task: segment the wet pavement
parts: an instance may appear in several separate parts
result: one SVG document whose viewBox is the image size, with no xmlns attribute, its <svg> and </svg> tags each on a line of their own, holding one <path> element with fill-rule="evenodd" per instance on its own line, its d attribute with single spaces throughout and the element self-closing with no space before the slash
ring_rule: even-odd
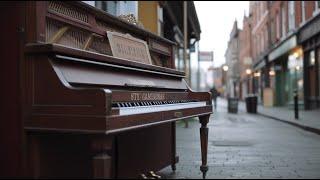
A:
<svg viewBox="0 0 320 180">
<path fill-rule="evenodd" d="M 286 178 L 320 178 L 320 136 L 318 135 L 281 122 L 258 115 L 248 114 L 242 111 L 237 114 L 228 114 L 226 104 L 220 104 L 217 110 L 212 116 L 208 125 L 209 129 L 208 160 L 209 170 L 207 174 L 207 178 Z M 184 121 L 177 122 L 177 153 L 179 156 L 179 161 L 176 172 L 174 174 L 169 166 L 158 173 L 164 178 L 184 179 L 195 178 L 203 178 L 199 169 L 201 164 L 199 127 L 201 126 L 196 118 L 189 121 L 189 128 L 184 128 Z"/>
</svg>

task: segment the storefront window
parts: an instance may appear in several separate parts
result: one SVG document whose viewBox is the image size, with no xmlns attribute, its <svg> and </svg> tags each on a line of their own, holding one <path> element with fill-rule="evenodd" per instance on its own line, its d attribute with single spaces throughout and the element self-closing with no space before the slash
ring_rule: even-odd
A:
<svg viewBox="0 0 320 180">
<path fill-rule="evenodd" d="M 318 99 L 319 101 L 320 93 L 320 48 L 318 48 L 317 53 L 317 64 L 318 68 L 317 66 L 318 70 Z"/>
<path fill-rule="evenodd" d="M 315 65 L 315 51 L 312 50 L 310 53 L 309 62 L 310 67 L 311 66 Z"/>
<path fill-rule="evenodd" d="M 288 77 L 288 96 L 289 104 L 293 104 L 294 91 L 297 90 L 298 92 L 298 97 L 300 102 L 304 100 L 303 83 L 304 83 L 303 78 L 303 58 L 301 54 L 298 55 L 294 53 L 293 54 L 289 56 L 288 63 L 289 76 Z"/>
<path fill-rule="evenodd" d="M 315 52 L 316 51 L 312 50 L 309 55 L 309 60 L 307 70 L 308 68 L 308 73 L 310 84 L 310 95 L 311 97 L 315 97 L 316 95 L 316 70 L 314 64 L 315 66 Z"/>
</svg>

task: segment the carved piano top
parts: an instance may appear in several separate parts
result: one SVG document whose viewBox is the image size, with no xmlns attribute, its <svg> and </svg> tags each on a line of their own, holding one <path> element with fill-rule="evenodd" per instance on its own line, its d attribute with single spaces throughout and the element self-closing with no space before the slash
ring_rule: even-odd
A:
<svg viewBox="0 0 320 180">
<path fill-rule="evenodd" d="M 37 29 L 34 36 L 33 42 L 40 42 L 53 44 L 57 44 L 105 55 L 112 55 L 110 44 L 110 40 L 106 32 L 115 32 L 133 37 L 147 42 L 151 57 L 152 65 L 160 66 L 174 69 L 173 50 L 175 43 L 154 34 L 135 25 L 126 22 L 116 17 L 98 9 L 81 2 L 68 2 L 50 1 L 48 2 L 36 2 L 37 10 L 37 22 L 35 22 Z"/>
<path fill-rule="evenodd" d="M 174 69 L 173 51 L 174 43 L 135 26 L 127 23 L 115 17 L 81 2 L 27 2 L 37 6 L 28 6 L 36 12 L 28 15 L 30 18 L 26 28 L 27 39 L 24 49 L 26 89 L 27 118 L 24 125 L 25 129 L 36 131 L 42 130 L 90 133 L 114 133 L 177 120 L 190 117 L 212 114 L 211 97 L 209 93 L 199 93 L 191 91 L 184 80 L 184 73 Z M 114 57 L 111 49 L 109 35 L 106 31 L 128 34 L 132 37 L 145 41 L 150 51 L 151 63 L 141 63 L 138 58 L 134 60 Z"/>
</svg>

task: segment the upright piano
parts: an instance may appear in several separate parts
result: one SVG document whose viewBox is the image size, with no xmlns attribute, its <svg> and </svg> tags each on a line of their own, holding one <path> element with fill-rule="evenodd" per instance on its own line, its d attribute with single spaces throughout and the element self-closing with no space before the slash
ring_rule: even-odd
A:
<svg viewBox="0 0 320 180">
<path fill-rule="evenodd" d="M 193 92 L 184 80 L 185 73 L 175 70 L 174 59 L 174 43 L 143 29 L 81 2 L 28 2 L 2 2 L 1 16 L 8 17 L 3 20 L 6 24 L 2 31 L 2 55 L 3 59 L 1 69 L 6 75 L 1 77 L 6 86 L 1 94 L 2 101 L 8 109 L 1 113 L 1 132 L 1 176 L 41 178 L 73 178 L 77 177 L 90 178 L 135 178 L 150 171 L 158 171 L 170 165 L 174 171 L 177 163 L 175 121 L 199 116 L 202 164 L 200 168 L 204 178 L 208 169 L 207 160 L 208 131 L 207 124 L 212 111 L 211 94 L 206 92 Z M 148 50 L 146 59 L 142 60 L 138 58 L 145 55 L 142 48 L 140 54 L 133 49 L 121 49 L 130 55 L 126 58 L 115 56 L 114 45 L 110 38 L 140 39 Z"/>
</svg>

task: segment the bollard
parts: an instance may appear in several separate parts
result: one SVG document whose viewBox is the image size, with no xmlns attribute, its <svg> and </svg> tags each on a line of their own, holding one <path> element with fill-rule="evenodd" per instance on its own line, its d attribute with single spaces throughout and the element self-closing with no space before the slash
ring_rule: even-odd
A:
<svg viewBox="0 0 320 180">
<path fill-rule="evenodd" d="M 296 89 L 294 92 L 294 109 L 295 119 L 299 119 L 299 115 L 298 102 L 298 93 Z"/>
</svg>

